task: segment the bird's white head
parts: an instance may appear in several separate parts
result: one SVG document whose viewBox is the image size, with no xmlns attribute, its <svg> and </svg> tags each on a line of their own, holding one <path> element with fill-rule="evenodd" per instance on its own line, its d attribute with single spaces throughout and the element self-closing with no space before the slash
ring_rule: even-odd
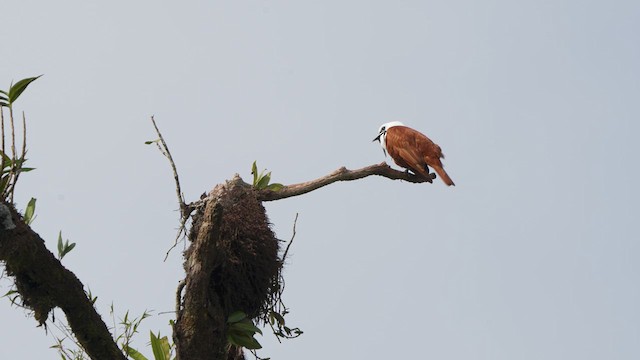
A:
<svg viewBox="0 0 640 360">
<path fill-rule="evenodd" d="M 404 124 L 398 121 L 392 121 L 394 122 L 389 122 L 381 125 L 378 131 L 378 133 L 377 137 L 372 140 L 375 141 L 379 141 L 383 149 L 383 151 L 386 157 L 387 150 L 386 147 L 386 133 L 389 128 L 396 126 L 404 126 Z"/>
</svg>

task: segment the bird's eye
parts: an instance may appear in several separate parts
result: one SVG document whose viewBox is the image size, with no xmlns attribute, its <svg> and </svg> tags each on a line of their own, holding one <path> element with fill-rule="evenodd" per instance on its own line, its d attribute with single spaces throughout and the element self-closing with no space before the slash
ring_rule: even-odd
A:
<svg viewBox="0 0 640 360">
<path fill-rule="evenodd" d="M 386 127 L 384 126 L 383 126 L 380 131 L 381 132 L 385 132 L 386 131 Z"/>
</svg>

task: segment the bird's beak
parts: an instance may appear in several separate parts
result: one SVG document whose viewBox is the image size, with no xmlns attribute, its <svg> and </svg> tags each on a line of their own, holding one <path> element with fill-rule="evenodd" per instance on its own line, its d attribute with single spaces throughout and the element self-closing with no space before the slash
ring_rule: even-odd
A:
<svg viewBox="0 0 640 360">
<path fill-rule="evenodd" d="M 381 132 L 377 137 L 372 140 L 372 142 L 379 141 L 380 141 L 380 138 L 382 134 Z"/>
</svg>

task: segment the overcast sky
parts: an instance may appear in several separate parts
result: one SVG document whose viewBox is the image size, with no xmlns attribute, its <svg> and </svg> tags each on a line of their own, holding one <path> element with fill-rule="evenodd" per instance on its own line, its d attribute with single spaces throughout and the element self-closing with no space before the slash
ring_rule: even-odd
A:
<svg viewBox="0 0 640 360">
<path fill-rule="evenodd" d="M 58 231 L 77 246 L 63 261 L 98 298 L 97 308 L 107 319 L 112 302 L 118 317 L 151 309 L 156 313 L 171 311 L 177 282 L 183 276 L 181 253 L 175 250 L 167 262 L 162 262 L 179 222 L 170 166 L 154 147 L 143 144 L 155 138 L 149 118 L 154 113 L 176 160 L 188 202 L 237 173 L 249 180 L 252 161 L 273 172 L 273 180 L 287 184 L 310 180 L 342 167 L 357 168 L 386 160 L 378 144 L 372 142 L 381 123 L 398 120 L 425 133 L 443 148 L 446 168 L 457 187 L 447 187 L 441 182 L 417 185 L 375 177 L 332 185 L 299 197 L 265 204 L 276 234 L 288 241 L 296 212 L 300 214 L 296 237 L 287 266 L 285 301 L 291 311 L 287 321 L 305 331 L 303 337 L 280 344 L 266 330 L 260 355 L 274 359 L 583 359 L 640 359 L 640 251 L 638 169 L 640 114 L 640 1 L 469 1 L 4 1 L 0 18 L 3 27 L 0 51 L 0 89 L 7 89 L 11 81 L 44 73 L 22 96 L 15 107 L 27 116 L 29 164 L 38 169 L 20 178 L 15 199 L 22 210 L 31 196 L 38 198 L 36 229 L 54 253 Z M 0 302 L 0 359 L 55 359 L 54 339 L 5 299 Z M 134 345 L 149 356 L 148 330 L 170 334 L 170 313 L 146 320 Z M 1 280 L 0 294 L 9 291 L 10 281 Z"/>
</svg>

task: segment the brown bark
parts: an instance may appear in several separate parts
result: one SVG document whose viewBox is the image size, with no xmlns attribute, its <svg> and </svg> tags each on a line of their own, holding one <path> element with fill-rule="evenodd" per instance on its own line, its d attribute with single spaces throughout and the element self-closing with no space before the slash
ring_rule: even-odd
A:
<svg viewBox="0 0 640 360">
<path fill-rule="evenodd" d="M 221 359 L 243 359 L 242 350 L 229 345 L 226 338 L 228 315 L 236 311 L 242 311 L 252 318 L 260 316 L 272 290 L 273 280 L 277 275 L 281 265 L 278 256 L 278 241 L 270 229 L 264 208 L 257 199 L 252 188 L 237 177 L 227 183 L 216 186 L 205 199 L 204 207 L 195 213 L 189 239 L 192 243 L 185 253 L 185 268 L 184 293 L 180 302 L 174 330 L 174 338 L 178 359 L 188 360 Z"/>
<path fill-rule="evenodd" d="M 392 169 L 384 162 L 379 164 L 369 166 L 355 170 L 349 170 L 344 167 L 338 169 L 330 174 L 314 180 L 302 183 L 288 185 L 277 191 L 261 190 L 258 194 L 258 199 L 262 201 L 271 201 L 301 195 L 338 181 L 348 181 L 357 180 L 372 175 L 376 175 L 388 178 L 394 180 L 403 180 L 413 183 L 418 183 L 431 182 L 435 176 L 431 174 L 431 179 Z"/>
<path fill-rule="evenodd" d="M 178 313 L 174 330 L 174 338 L 178 359 L 223 359 L 226 353 L 225 320 L 220 303 L 215 298 L 211 299 L 207 296 L 209 289 L 209 281 L 211 264 L 214 260 L 215 250 L 211 242 L 218 238 L 222 213 L 221 206 L 213 201 L 206 205 L 200 226 L 197 233 L 197 237 L 204 240 L 192 244 L 192 259 L 185 264 L 192 278 L 185 282 L 184 293 L 184 298 L 181 309 Z"/>
<path fill-rule="evenodd" d="M 54 307 L 58 307 L 65 313 L 68 323 L 76 338 L 88 355 L 93 359 L 126 359 L 114 341 L 106 326 L 83 289 L 83 285 L 73 273 L 65 268 L 45 246 L 43 241 L 22 219 L 13 206 L 4 203 L 0 205 L 0 261 L 4 262 L 7 274 L 14 277 L 16 288 L 25 306 L 33 310 L 36 319 L 41 325 L 45 324 L 49 313 Z"/>
</svg>

